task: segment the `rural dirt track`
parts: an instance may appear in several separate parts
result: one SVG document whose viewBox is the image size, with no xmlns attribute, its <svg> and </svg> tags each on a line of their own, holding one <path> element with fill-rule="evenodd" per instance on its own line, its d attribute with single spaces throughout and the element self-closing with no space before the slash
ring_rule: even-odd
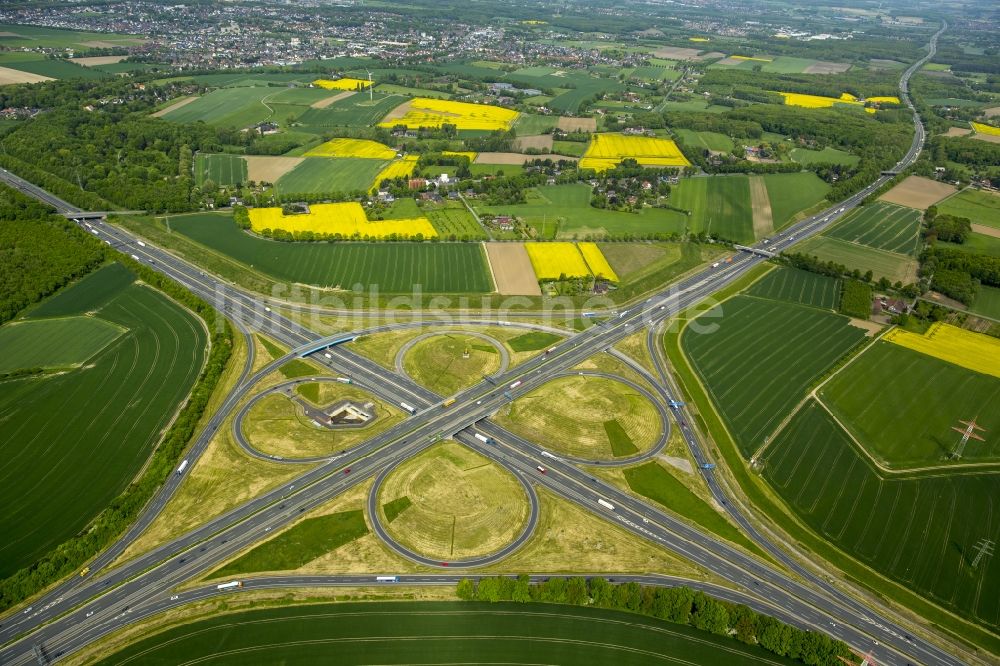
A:
<svg viewBox="0 0 1000 666">
<path fill-rule="evenodd" d="M 161 117 L 194 101 L 199 98 L 196 96 L 190 96 L 181 99 L 167 107 L 164 108 L 152 114 L 153 117 Z"/>
<path fill-rule="evenodd" d="M 772 211 L 764 177 L 752 175 L 749 178 L 749 186 L 751 198 L 754 237 L 757 239 L 764 238 L 773 234 L 774 228 Z"/>
<path fill-rule="evenodd" d="M 356 94 L 356 91 L 342 91 L 329 97 L 316 101 L 309 106 L 312 108 L 319 109 L 323 109 L 340 100 Z"/>
<path fill-rule="evenodd" d="M 978 224 L 972 224 L 971 227 L 973 232 L 997 238 L 1000 238 L 1000 229 L 984 225 Z"/>
<path fill-rule="evenodd" d="M 922 210 L 923 210 L 958 190 L 951 185 L 919 176 L 910 176 L 878 198 L 880 200 Z"/>
<path fill-rule="evenodd" d="M 540 295 L 541 291 L 523 243 L 495 243 L 485 243 L 488 258 L 498 292 L 503 295 Z"/>
</svg>

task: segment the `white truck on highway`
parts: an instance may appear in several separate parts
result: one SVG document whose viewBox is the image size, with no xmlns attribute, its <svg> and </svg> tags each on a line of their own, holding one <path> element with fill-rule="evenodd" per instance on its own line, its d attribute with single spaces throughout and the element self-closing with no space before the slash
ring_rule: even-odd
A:
<svg viewBox="0 0 1000 666">
<path fill-rule="evenodd" d="M 399 577 L 397 576 L 376 576 L 376 582 L 399 582 Z"/>
<path fill-rule="evenodd" d="M 352 383 L 352 379 L 347 377 L 337 377 L 336 381 L 345 384 L 350 384 Z"/>
<path fill-rule="evenodd" d="M 474 436 L 475 438 L 484 443 L 489 444 L 494 443 L 493 438 L 484 435 L 480 433 L 475 433 Z"/>
<path fill-rule="evenodd" d="M 598 504 L 603 507 L 611 511 L 615 511 L 615 507 L 609 502 L 603 499 L 598 499 Z"/>
<path fill-rule="evenodd" d="M 509 389 L 512 389 L 516 388 L 522 384 L 521 380 L 517 380 L 509 385 Z"/>
<path fill-rule="evenodd" d="M 177 476 L 178 475 L 182 475 L 188 465 L 188 460 L 184 459 L 176 471 Z"/>
<path fill-rule="evenodd" d="M 235 590 L 243 587 L 242 581 L 233 581 L 217 585 L 217 589 L 221 591 L 231 590 Z"/>
<path fill-rule="evenodd" d="M 401 402 L 400 405 L 402 408 L 411 414 L 415 414 L 416 413 L 416 409 L 412 406 L 404 402 Z"/>
</svg>

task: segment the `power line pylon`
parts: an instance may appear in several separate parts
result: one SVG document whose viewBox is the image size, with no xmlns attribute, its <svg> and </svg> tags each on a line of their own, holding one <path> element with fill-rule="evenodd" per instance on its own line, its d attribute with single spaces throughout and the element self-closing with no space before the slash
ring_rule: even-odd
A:
<svg viewBox="0 0 1000 666">
<path fill-rule="evenodd" d="M 973 569 L 976 569 L 983 557 L 991 557 L 993 554 L 995 543 L 991 540 L 983 538 L 979 540 L 973 550 L 978 551 L 971 565 Z"/>
<path fill-rule="evenodd" d="M 969 421 L 958 421 L 965 426 L 964 428 L 956 427 L 952 427 L 953 430 L 962 434 L 962 438 L 952 452 L 951 457 L 955 459 L 960 459 L 969 440 L 974 439 L 981 442 L 985 442 L 984 438 L 974 431 L 980 431 L 985 432 L 985 429 L 978 425 L 976 421 L 977 417 Z"/>
</svg>

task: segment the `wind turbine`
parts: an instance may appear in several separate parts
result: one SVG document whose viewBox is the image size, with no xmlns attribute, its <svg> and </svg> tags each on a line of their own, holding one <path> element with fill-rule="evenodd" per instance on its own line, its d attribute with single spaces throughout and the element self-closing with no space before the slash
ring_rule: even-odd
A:
<svg viewBox="0 0 1000 666">
<path fill-rule="evenodd" d="M 374 102 L 373 101 L 373 91 L 372 74 L 366 67 L 366 72 L 368 76 L 369 87 L 368 87 L 370 94 L 370 101 Z"/>
</svg>

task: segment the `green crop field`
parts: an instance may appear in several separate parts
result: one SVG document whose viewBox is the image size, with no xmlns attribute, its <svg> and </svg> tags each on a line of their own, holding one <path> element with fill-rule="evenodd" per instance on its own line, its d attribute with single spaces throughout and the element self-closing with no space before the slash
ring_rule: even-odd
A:
<svg viewBox="0 0 1000 666">
<path fill-rule="evenodd" d="M 972 253 L 987 254 L 996 257 L 1000 257 L 1000 238 L 976 232 L 972 232 L 967 238 L 964 244 L 946 243 L 942 242 L 941 246 Z"/>
<path fill-rule="evenodd" d="M 996 631 L 1000 623 L 1000 557 L 986 558 L 976 570 L 971 567 L 976 542 L 983 538 L 1000 541 L 1000 516 L 991 511 L 1000 478 L 996 473 L 930 474 L 905 478 L 885 478 L 872 468 L 867 460 L 854 449 L 848 436 L 817 404 L 810 402 L 775 440 L 766 455 L 763 473 L 769 482 L 800 518 L 819 534 L 870 567 L 955 612 L 984 624 Z"/>
<path fill-rule="evenodd" d="M 375 159 L 353 158 L 308 157 L 278 180 L 275 187 L 279 193 L 302 194 L 344 192 L 359 190 L 368 191 L 372 186 L 376 177 L 385 165 L 385 161 Z"/>
<path fill-rule="evenodd" d="M 0 502 L 5 508 L 0 520 L 0 533 L 19 537 L 0 541 L 0 578 L 30 564 L 57 544 L 81 530 L 124 489 L 140 469 L 199 374 L 204 359 L 206 334 L 196 318 L 151 288 L 132 283 L 135 277 L 116 263 L 98 271 L 62 292 L 29 314 L 29 321 L 42 321 L 41 316 L 71 317 L 93 310 L 94 318 L 116 328 L 121 336 L 90 358 L 85 366 L 69 372 L 0 383 L 0 410 L 5 434 L 0 440 L 0 455 L 6 461 L 0 474 Z M 94 333 L 92 328 L 79 328 L 79 335 Z M 80 319 L 60 319 L 68 325 Z"/>
<path fill-rule="evenodd" d="M 853 166 L 858 163 L 861 157 L 830 147 L 819 150 L 813 150 L 801 148 L 795 148 L 790 151 L 790 155 L 793 160 L 806 166 L 814 164 L 833 164 L 849 166 Z"/>
<path fill-rule="evenodd" d="M 727 153 L 734 149 L 734 144 L 731 138 L 722 133 L 706 131 L 696 131 L 688 129 L 676 129 L 674 131 L 683 143 L 689 146 Z"/>
<path fill-rule="evenodd" d="M 368 533 L 363 511 L 361 509 L 307 518 L 269 540 L 255 547 L 243 555 L 212 573 L 213 579 L 258 572 L 294 570 L 327 553 Z"/>
<path fill-rule="evenodd" d="M 767 174 L 763 176 L 770 201 L 775 230 L 779 230 L 795 221 L 795 217 L 799 212 L 812 207 L 824 199 L 831 187 L 811 172 L 784 174 Z"/>
<path fill-rule="evenodd" d="M 243 232 L 235 225 L 230 215 L 217 213 L 172 217 L 170 223 L 172 229 L 208 247 L 280 280 L 321 286 L 350 288 L 360 283 L 366 289 L 376 285 L 383 293 L 408 293 L 419 283 L 425 293 L 479 293 L 493 291 L 493 286 L 481 244 L 467 243 L 294 243 L 270 241 Z"/>
<path fill-rule="evenodd" d="M 969 218 L 972 223 L 984 225 L 1000 229 L 1000 195 L 990 192 L 971 190 L 965 190 L 937 204 L 938 212 Z"/>
<path fill-rule="evenodd" d="M 506 342 L 515 352 L 537 351 L 548 347 L 561 341 L 560 336 L 542 331 L 531 331 L 514 337 Z"/>
<path fill-rule="evenodd" d="M 37 47 L 62 48 L 70 48 L 81 51 L 90 50 L 84 43 L 94 41 L 108 42 L 123 46 L 133 46 L 143 41 L 140 36 L 100 32 L 87 32 L 41 26 L 17 24 L 0 24 L 0 31 L 4 36 L 0 37 L 0 45 L 14 49 L 26 46 Z"/>
<path fill-rule="evenodd" d="M 1000 320 L 1000 288 L 992 287 L 984 285 L 980 285 L 973 304 L 969 309 L 972 312 L 996 319 Z"/>
<path fill-rule="evenodd" d="M 920 244 L 921 211 L 888 203 L 876 202 L 856 209 L 850 213 L 833 228 L 825 232 L 826 236 L 839 239 L 877 249 L 916 257 Z"/>
<path fill-rule="evenodd" d="M 670 198 L 672 205 L 691 212 L 688 224 L 689 232 L 698 233 L 715 234 L 722 238 L 738 242 L 752 243 L 754 239 L 749 183 L 747 176 L 737 175 L 685 179 L 675 186 Z"/>
<path fill-rule="evenodd" d="M 100 318 L 77 316 L 69 317 L 13 322 L 0 327 L 0 347 L 4 352 L 0 359 L 0 374 L 20 369 L 40 367 L 45 368 L 63 368 L 82 364 L 125 332 L 121 327 Z"/>
<path fill-rule="evenodd" d="M 356 94 L 338 101 L 323 109 L 306 109 L 298 119 L 305 130 L 317 130 L 337 126 L 360 127 L 369 126 L 378 122 L 393 109 L 408 100 L 401 95 L 376 93 L 371 101 L 368 95 Z"/>
<path fill-rule="evenodd" d="M 888 342 L 878 342 L 832 379 L 821 391 L 823 401 L 881 464 L 894 468 L 947 464 L 946 459 L 958 441 L 959 435 L 951 429 L 961 421 L 975 418 L 989 432 L 1000 431 L 1000 380 Z M 988 437 L 986 442 L 970 441 L 960 462 L 995 461 L 1000 459 L 1000 440 Z M 928 408 L 927 401 L 933 401 L 933 408 Z"/>
<path fill-rule="evenodd" d="M 526 113 L 522 113 L 515 122 L 514 129 L 519 136 L 537 135 L 555 127 L 558 121 L 558 117 L 550 115 L 539 115 Z"/>
<path fill-rule="evenodd" d="M 630 613 L 564 605 L 460 602 L 367 602 L 278 607 L 217 616 L 173 628 L 147 637 L 98 663 L 104 666 L 141 663 L 153 666 L 203 661 L 215 664 L 280 663 L 292 666 L 327 662 L 347 666 L 358 664 L 545 664 L 565 666 L 617 665 L 636 666 L 653 663 L 726 664 L 733 666 L 771 666 L 794 663 L 727 637 Z"/>
<path fill-rule="evenodd" d="M 745 293 L 751 295 L 769 299 L 811 305 L 820 308 L 833 310 L 837 308 L 840 294 L 839 280 L 798 269 L 783 267 L 773 270 L 751 286 Z"/>
<path fill-rule="evenodd" d="M 6 61 L 1 64 L 9 68 L 57 79 L 97 79 L 111 77 L 108 73 L 92 68 L 82 66 L 64 59 L 46 59 L 41 54 L 37 54 L 39 59 L 27 60 Z"/>
<path fill-rule="evenodd" d="M 581 183 L 537 187 L 527 192 L 527 203 L 501 206 L 475 205 L 479 213 L 490 213 L 500 215 L 514 215 L 524 218 L 527 223 L 538 230 L 540 237 L 547 239 L 576 237 L 583 240 L 589 235 L 603 235 L 665 233 L 683 233 L 686 216 L 673 210 L 647 208 L 638 213 L 629 213 L 595 208 L 590 205 L 591 189 L 589 185 Z"/>
<path fill-rule="evenodd" d="M 905 255 L 867 247 L 859 244 L 822 235 L 809 239 L 793 248 L 793 251 L 818 256 L 821 260 L 832 261 L 845 265 L 849 269 L 858 269 L 863 273 L 872 269 L 875 279 L 885 276 L 892 282 L 899 281 L 906 284 L 916 281 L 917 263 L 915 259 Z"/>
<path fill-rule="evenodd" d="M 248 176 L 247 163 L 241 156 L 225 154 L 200 154 L 196 155 L 194 167 L 195 182 L 198 187 L 202 187 L 205 181 L 209 179 L 221 186 L 227 186 L 244 184 L 248 182 Z"/>
<path fill-rule="evenodd" d="M 680 77 L 682 73 L 670 67 L 660 66 L 651 66 L 636 67 L 632 72 L 630 76 L 643 81 L 655 83 L 660 83 L 666 81 L 674 81 Z"/>
<path fill-rule="evenodd" d="M 814 308 L 741 295 L 722 303 L 695 320 L 704 331 L 688 326 L 682 336 L 682 347 L 744 454 L 752 454 L 805 394 L 807 387 L 864 338 L 864 331 L 850 325 L 848 318 Z"/>
<path fill-rule="evenodd" d="M 268 119 L 271 115 L 271 110 L 261 101 L 283 90 L 279 88 L 267 87 L 234 87 L 217 89 L 163 116 L 167 120 L 183 123 L 202 121 L 220 127 L 243 128 Z"/>
<path fill-rule="evenodd" d="M 480 225 L 461 202 L 448 201 L 441 207 L 429 207 L 422 211 L 417 211 L 416 215 L 425 215 L 431 222 L 434 227 L 443 238 L 450 240 L 457 240 L 467 236 L 472 239 L 486 239 L 486 234 Z"/>
</svg>

